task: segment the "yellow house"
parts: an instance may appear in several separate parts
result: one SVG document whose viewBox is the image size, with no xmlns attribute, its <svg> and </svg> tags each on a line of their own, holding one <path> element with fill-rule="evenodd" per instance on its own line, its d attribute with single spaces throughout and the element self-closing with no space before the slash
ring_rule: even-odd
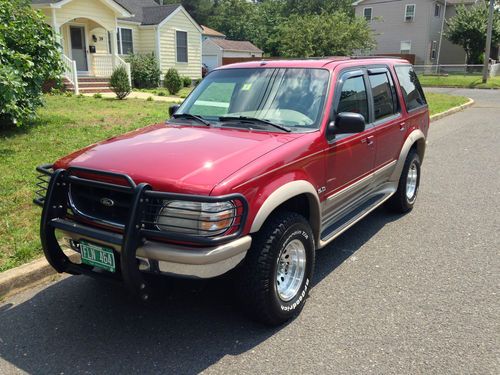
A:
<svg viewBox="0 0 500 375">
<path fill-rule="evenodd" d="M 180 74 L 194 79 L 201 78 L 202 42 L 202 29 L 180 4 L 159 5 L 153 0 L 32 0 L 32 6 L 42 12 L 54 30 L 56 38 L 62 47 L 63 59 L 65 66 L 65 77 L 76 93 L 80 91 L 104 91 L 107 87 L 107 82 L 115 66 L 123 65 L 127 68 L 130 78 L 130 66 L 124 59 L 126 55 L 131 53 L 152 54 L 156 57 L 163 75 L 170 68 L 176 68 Z"/>
</svg>

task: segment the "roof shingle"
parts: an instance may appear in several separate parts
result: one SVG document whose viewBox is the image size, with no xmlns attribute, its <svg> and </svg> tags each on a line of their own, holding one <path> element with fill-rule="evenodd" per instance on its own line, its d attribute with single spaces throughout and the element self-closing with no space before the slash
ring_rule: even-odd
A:
<svg viewBox="0 0 500 375">
<path fill-rule="evenodd" d="M 248 41 L 238 41 L 223 39 L 212 39 L 210 40 L 220 47 L 225 50 L 233 51 L 250 52 L 255 52 L 259 53 L 263 51 Z"/>
</svg>

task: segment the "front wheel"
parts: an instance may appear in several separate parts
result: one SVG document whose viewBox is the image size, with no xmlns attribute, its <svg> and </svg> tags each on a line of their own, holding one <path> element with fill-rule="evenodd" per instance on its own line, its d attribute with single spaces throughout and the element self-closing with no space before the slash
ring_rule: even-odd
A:
<svg viewBox="0 0 500 375">
<path fill-rule="evenodd" d="M 244 308 L 254 319 L 269 325 L 279 325 L 298 315 L 303 307 L 309 291 L 314 268 L 315 254 L 314 238 L 310 226 L 304 217 L 296 213 L 290 212 L 278 212 L 269 218 L 259 232 L 254 236 L 251 249 L 250 249 L 237 277 L 239 296 Z"/>
<path fill-rule="evenodd" d="M 399 213 L 405 213 L 412 210 L 417 197 L 419 188 L 421 167 L 420 166 L 420 159 L 417 153 L 412 150 L 408 155 L 404 165 L 400 179 L 398 184 L 398 188 L 394 195 L 388 200 L 387 205 L 392 211 Z"/>
</svg>

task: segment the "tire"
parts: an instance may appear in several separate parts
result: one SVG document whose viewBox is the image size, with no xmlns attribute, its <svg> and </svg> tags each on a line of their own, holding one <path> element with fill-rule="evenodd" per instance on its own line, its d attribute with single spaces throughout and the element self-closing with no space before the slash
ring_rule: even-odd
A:
<svg viewBox="0 0 500 375">
<path fill-rule="evenodd" d="M 237 286 L 238 296 L 244 309 L 252 319 L 267 325 L 275 326 L 280 325 L 297 316 L 304 306 L 310 287 L 314 269 L 315 255 L 314 237 L 309 224 L 303 216 L 293 212 L 281 211 L 271 216 L 253 239 L 252 245 L 237 275 Z M 292 282 L 292 275 L 296 276 L 300 281 Z M 288 266 L 279 260 L 290 260 Z M 278 282 L 279 274 L 281 282 L 279 287 Z"/>
<path fill-rule="evenodd" d="M 418 154 L 413 150 L 411 150 L 406 159 L 398 185 L 397 191 L 395 193 L 387 202 L 387 207 L 392 211 L 398 213 L 407 213 L 413 209 L 418 194 L 421 172 L 420 160 Z"/>
</svg>

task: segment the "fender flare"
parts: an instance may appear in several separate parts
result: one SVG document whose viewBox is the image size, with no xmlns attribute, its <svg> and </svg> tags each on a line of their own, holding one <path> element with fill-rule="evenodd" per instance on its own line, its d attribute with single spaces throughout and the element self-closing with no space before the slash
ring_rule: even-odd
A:
<svg viewBox="0 0 500 375">
<path fill-rule="evenodd" d="M 250 231 L 250 233 L 254 233 L 260 230 L 265 221 L 275 209 L 285 202 L 298 195 L 304 194 L 308 197 L 309 203 L 309 218 L 307 218 L 311 225 L 317 245 L 318 242 L 321 222 L 321 213 L 319 197 L 315 188 L 311 183 L 305 180 L 295 180 L 287 183 L 281 186 L 270 194 L 259 209 L 253 221 Z"/>
<path fill-rule="evenodd" d="M 414 129 L 409 135 L 404 143 L 395 167 L 393 172 L 390 178 L 390 181 L 399 181 L 407 156 L 410 150 L 414 144 L 417 144 L 417 152 L 419 155 L 422 164 L 424 158 L 426 145 L 425 136 L 423 132 L 419 129 Z"/>
</svg>

